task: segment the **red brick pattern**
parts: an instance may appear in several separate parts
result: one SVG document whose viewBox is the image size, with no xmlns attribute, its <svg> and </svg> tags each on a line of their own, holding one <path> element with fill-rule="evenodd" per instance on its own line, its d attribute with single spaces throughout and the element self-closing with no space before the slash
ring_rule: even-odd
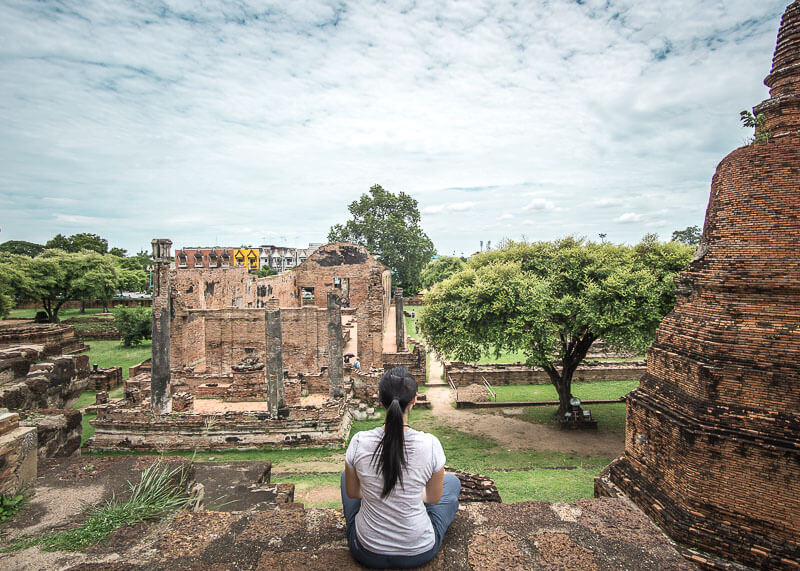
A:
<svg viewBox="0 0 800 571">
<path fill-rule="evenodd" d="M 595 483 L 597 495 L 624 491 L 676 540 L 748 565 L 778 569 L 800 560 L 800 329 L 800 123 L 797 112 L 800 89 L 800 0 L 794 0 L 784 15 L 771 75 L 766 80 L 773 98 L 756 108 L 763 110 L 774 138 L 736 150 L 721 162 L 714 176 L 701 245 L 688 271 L 677 278 L 679 295 L 674 311 L 663 320 L 648 354 L 646 375 L 628 400 L 625 455 L 608 467 Z"/>
</svg>

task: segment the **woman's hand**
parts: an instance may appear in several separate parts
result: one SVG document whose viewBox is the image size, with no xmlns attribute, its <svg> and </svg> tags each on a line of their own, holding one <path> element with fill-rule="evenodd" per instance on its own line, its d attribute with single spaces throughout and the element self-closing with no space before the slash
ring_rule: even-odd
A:
<svg viewBox="0 0 800 571">
<path fill-rule="evenodd" d="M 442 495 L 443 488 L 444 466 L 441 469 L 433 474 L 423 489 L 423 502 L 429 504 L 435 504 L 439 502 Z"/>
<path fill-rule="evenodd" d="M 362 496 L 359 478 L 355 469 L 346 462 L 345 465 L 345 490 L 348 497 L 352 499 L 362 499 Z"/>
</svg>

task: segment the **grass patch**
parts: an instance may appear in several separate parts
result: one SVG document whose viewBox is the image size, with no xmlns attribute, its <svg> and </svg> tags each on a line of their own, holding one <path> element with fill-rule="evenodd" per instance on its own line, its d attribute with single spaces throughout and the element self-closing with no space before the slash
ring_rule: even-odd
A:
<svg viewBox="0 0 800 571">
<path fill-rule="evenodd" d="M 151 341 L 147 340 L 134 347 L 124 347 L 120 340 L 98 340 L 89 342 L 90 349 L 87 353 L 91 364 L 97 363 L 102 368 L 106 368 L 116 366 L 122 366 L 122 371 L 123 379 L 127 379 L 129 375 L 128 368 L 152 357 L 152 352 Z"/>
<path fill-rule="evenodd" d="M 171 467 L 158 461 L 142 472 L 140 482 L 130 485 L 131 491 L 130 498 L 125 502 L 113 497 L 104 504 L 87 508 L 85 521 L 77 528 L 51 533 L 38 537 L 21 538 L 0 551 L 7 552 L 23 549 L 33 546 L 39 546 L 42 551 L 80 551 L 107 538 L 113 531 L 127 525 L 133 525 L 139 522 L 162 517 L 171 512 L 181 509 L 187 505 L 188 497 L 185 489 L 186 474 L 182 467 Z"/>
<path fill-rule="evenodd" d="M 90 423 L 90 421 L 95 419 L 97 415 L 93 413 L 94 414 L 83 414 L 82 419 L 82 430 L 81 447 L 94 435 L 94 427 Z M 82 455 L 86 455 L 88 453 L 82 450 L 81 453 Z"/>
<path fill-rule="evenodd" d="M 58 315 L 60 321 L 70 318 L 76 318 L 87 317 L 91 314 L 102 313 L 102 308 L 86 308 L 85 313 L 80 313 L 79 307 L 74 309 L 60 309 Z M 29 319 L 33 319 L 38 311 L 43 311 L 43 308 L 36 308 L 32 309 L 14 309 L 10 311 L 8 317 L 10 318 Z"/>
<path fill-rule="evenodd" d="M 566 470 L 551 470 L 543 469 L 514 472 L 486 472 L 487 476 L 493 479 L 503 502 L 510 503 L 525 501 L 569 502 L 582 498 L 593 497 L 594 493 L 593 484 L 593 478 L 600 472 L 602 468 L 578 468 Z"/>
<path fill-rule="evenodd" d="M 71 408 L 75 410 L 83 409 L 94 404 L 96 400 L 96 392 L 88 390 L 83 392 L 75 403 Z"/>
<path fill-rule="evenodd" d="M 302 448 L 282 450 L 275 450 L 267 448 L 248 450 L 186 450 L 166 451 L 162 453 L 154 451 L 82 451 L 83 456 L 103 457 L 108 456 L 141 455 L 152 455 L 175 456 L 192 459 L 196 462 L 223 462 L 246 461 L 271 461 L 274 467 L 286 463 L 293 463 L 320 460 L 325 460 L 331 456 L 344 453 L 342 448 Z M 95 415 L 87 415 L 92 419 Z"/>
<path fill-rule="evenodd" d="M 11 519 L 24 507 L 29 497 L 22 493 L 14 495 L 8 495 L 4 494 L 0 495 L 0 524 Z"/>
<path fill-rule="evenodd" d="M 281 478 L 273 479 L 273 482 L 286 482 L 295 484 L 295 496 L 297 502 L 298 497 L 304 495 L 307 491 L 317 489 L 323 487 L 334 487 L 338 491 L 340 488 L 340 473 L 334 474 L 309 474 L 287 475 Z M 336 498 L 332 499 L 313 501 L 315 500 L 304 498 L 301 500 L 306 508 L 341 508 L 342 504 L 339 495 L 336 493 Z M 344 463 L 342 463 L 342 472 L 344 469 Z"/>
<path fill-rule="evenodd" d="M 621 380 L 619 381 L 607 381 L 572 383 L 572 394 L 583 400 L 600 400 L 621 398 L 639 385 L 639 380 Z M 497 393 L 497 400 L 502 402 L 523 401 L 539 401 L 558 400 L 557 392 L 552 384 L 544 385 L 514 385 L 492 386 L 493 390 Z"/>
<path fill-rule="evenodd" d="M 619 403 L 595 404 L 586 406 L 592 413 L 593 418 L 598 421 L 599 429 L 621 434 L 625 433 L 626 405 L 623 401 Z M 557 425 L 557 419 L 556 418 L 557 406 L 537 406 L 535 407 L 526 407 L 522 418 L 527 421 L 536 423 Z"/>
</svg>

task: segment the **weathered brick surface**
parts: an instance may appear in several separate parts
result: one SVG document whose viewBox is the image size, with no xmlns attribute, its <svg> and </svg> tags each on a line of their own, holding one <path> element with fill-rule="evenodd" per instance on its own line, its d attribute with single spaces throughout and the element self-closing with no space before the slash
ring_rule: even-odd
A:
<svg viewBox="0 0 800 571">
<path fill-rule="evenodd" d="M 289 419 L 273 419 L 267 411 L 232 411 L 221 413 L 202 413 L 184 412 L 153 418 L 146 407 L 124 408 L 125 404 L 111 405 L 97 409 L 97 418 L 91 422 L 95 429 L 95 434 L 87 445 L 96 450 L 134 449 L 139 450 L 206 449 L 224 449 L 255 446 L 293 447 L 298 446 L 342 446 L 349 432 L 351 419 L 343 400 L 328 402 L 320 407 L 291 407 Z"/>
<path fill-rule="evenodd" d="M 736 150 L 721 162 L 713 178 L 702 241 L 691 267 L 676 280 L 679 294 L 674 311 L 665 318 L 648 353 L 647 374 L 628 400 L 625 455 L 609 467 L 596 482 L 596 494 L 612 494 L 621 489 L 677 540 L 752 566 L 779 568 L 800 560 L 800 330 L 800 257 L 797 246 L 800 236 L 800 125 L 797 103 L 800 92 L 800 0 L 795 1 L 786 9 L 770 76 L 771 99 L 756 108 L 765 114 L 773 139 Z"/>
<path fill-rule="evenodd" d="M 410 351 L 406 351 L 398 353 L 384 353 L 382 358 L 384 370 L 388 370 L 394 367 L 406 367 L 419 384 L 425 383 L 426 379 L 426 351 L 424 345 L 410 338 L 409 343 L 414 343 L 414 348 Z"/>
<path fill-rule="evenodd" d="M 82 434 L 82 413 L 77 410 L 51 409 L 38 409 L 25 415 L 24 426 L 36 427 L 37 437 L 38 455 L 39 459 L 58 457 L 66 457 L 79 454 Z"/>
<path fill-rule="evenodd" d="M 35 427 L 18 426 L 0 435 L 0 494 L 13 494 L 25 487 L 34 485 L 36 480 L 38 463 L 37 454 L 37 439 Z"/>
<path fill-rule="evenodd" d="M 122 384 L 122 368 L 118 366 L 116 367 L 92 369 L 88 378 L 87 390 L 98 391 L 108 391 Z"/>
<path fill-rule="evenodd" d="M 0 325 L 0 349 L 16 346 L 27 345 L 42 345 L 45 356 L 54 356 L 86 350 L 86 346 L 76 335 L 74 326 L 62 323 L 56 324 L 38 324 L 30 322 L 19 325 L 18 322 L 11 326 Z"/>
<path fill-rule="evenodd" d="M 8 348 L 0 351 L 0 406 L 17 410 L 26 410 L 38 408 L 69 408 L 87 387 L 89 371 L 88 355 L 74 355 L 62 356 L 45 362 L 35 363 L 37 359 L 44 356 L 43 347 L 28 347 Z"/>
</svg>

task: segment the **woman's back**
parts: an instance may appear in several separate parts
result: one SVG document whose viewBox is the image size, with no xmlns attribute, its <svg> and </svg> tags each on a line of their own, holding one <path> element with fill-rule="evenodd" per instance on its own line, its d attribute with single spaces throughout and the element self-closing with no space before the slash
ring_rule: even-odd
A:
<svg viewBox="0 0 800 571">
<path fill-rule="evenodd" d="M 423 489 L 434 473 L 438 472 L 445 465 L 445 456 L 440 443 L 434 435 L 409 429 L 403 433 L 406 464 L 402 471 L 402 478 L 385 498 L 380 497 L 385 483 L 383 476 L 378 470 L 373 459 L 375 451 L 384 435 L 383 428 L 379 427 L 372 430 L 356 433 L 347 449 L 346 462 L 356 470 L 360 482 L 362 497 L 361 509 L 356 516 L 356 530 L 359 542 L 368 550 L 389 555 L 413 555 L 424 552 L 433 546 L 435 538 L 432 524 L 423 503 Z"/>
</svg>

